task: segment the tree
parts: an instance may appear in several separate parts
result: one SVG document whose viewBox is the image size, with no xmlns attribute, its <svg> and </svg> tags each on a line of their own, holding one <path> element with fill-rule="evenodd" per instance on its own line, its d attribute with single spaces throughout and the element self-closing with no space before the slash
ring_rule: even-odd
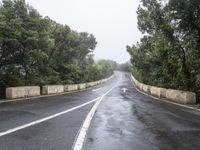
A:
<svg viewBox="0 0 200 150">
<path fill-rule="evenodd" d="M 175 88 L 185 90 L 196 91 L 200 88 L 199 85 L 199 76 L 200 72 L 199 67 L 200 67 L 199 56 L 200 31 L 199 20 L 200 10 L 199 12 L 200 3 L 193 0 L 183 1 L 185 0 L 169 0 L 164 2 L 159 0 L 142 0 L 142 6 L 139 6 L 138 11 L 138 26 L 140 31 L 145 34 L 141 41 L 137 44 L 132 47 L 128 46 L 127 49 L 131 56 L 131 60 L 133 68 L 133 74 L 141 81 L 150 84 L 164 87 L 169 88 Z"/>
<path fill-rule="evenodd" d="M 15 86 L 32 85 L 59 84 L 65 84 L 85 82 L 104 78 L 111 74 L 113 70 L 108 62 L 96 63 L 93 59 L 92 53 L 95 48 L 97 43 L 95 38 L 93 35 L 86 32 L 77 32 L 72 30 L 69 26 L 60 24 L 52 20 L 48 17 L 43 17 L 32 7 L 26 4 L 25 0 L 3 0 L 0 6 L 0 86 L 0 97 L 4 97 L 6 87 Z M 96 74 L 92 73 L 96 71 Z"/>
</svg>

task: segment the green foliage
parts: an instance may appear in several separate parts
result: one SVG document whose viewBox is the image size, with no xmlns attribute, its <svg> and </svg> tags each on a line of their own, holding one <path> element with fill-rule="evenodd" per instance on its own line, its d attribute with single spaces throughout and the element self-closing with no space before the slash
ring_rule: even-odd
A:
<svg viewBox="0 0 200 150">
<path fill-rule="evenodd" d="M 116 68 L 116 70 L 128 72 L 131 72 L 131 64 L 129 62 L 125 62 L 127 63 L 118 64 Z"/>
<path fill-rule="evenodd" d="M 29 85 L 59 84 L 65 84 L 85 82 L 101 79 L 107 77 L 113 73 L 113 68 L 110 67 L 110 62 L 106 61 L 102 61 L 95 63 L 91 54 L 94 50 L 97 43 L 95 37 L 91 34 L 84 32 L 79 33 L 71 29 L 66 25 L 62 25 L 54 21 L 47 17 L 43 17 L 33 8 L 26 4 L 25 0 L 3 0 L 0 6 L 0 86 L 0 97 L 4 96 L 6 87 L 14 86 Z"/>
<path fill-rule="evenodd" d="M 131 47 L 127 45 L 127 51 L 131 54 L 132 71 L 135 77 L 139 80 L 143 82 L 148 84 L 170 88 L 182 89 L 183 90 L 198 91 L 200 88 L 200 82 L 199 78 L 200 74 L 200 13 L 199 5 L 200 7 L 200 1 L 192 0 L 169 0 L 164 2 L 160 0 L 141 0 L 142 4 L 138 9 L 138 26 L 140 31 L 145 34 L 141 41 L 135 45 Z"/>
</svg>

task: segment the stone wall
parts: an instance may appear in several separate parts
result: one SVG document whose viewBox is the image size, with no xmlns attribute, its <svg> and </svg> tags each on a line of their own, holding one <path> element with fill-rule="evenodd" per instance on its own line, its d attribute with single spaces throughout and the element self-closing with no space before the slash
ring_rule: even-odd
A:
<svg viewBox="0 0 200 150">
<path fill-rule="evenodd" d="M 63 93 L 64 91 L 64 86 L 62 85 L 45 85 L 47 86 L 43 86 L 42 90 L 42 94 L 45 95 L 54 94 Z"/>
<path fill-rule="evenodd" d="M 57 94 L 67 92 L 81 90 L 98 85 L 99 84 L 106 82 L 114 77 L 114 75 L 110 77 L 109 78 L 100 80 L 93 82 L 83 83 L 79 84 L 63 85 L 46 85 L 42 87 L 42 94 L 45 95 Z M 39 96 L 40 94 L 40 87 L 38 86 L 26 86 L 24 87 L 11 87 L 6 89 L 6 98 L 9 99 L 24 98 L 28 97 Z"/>
<path fill-rule="evenodd" d="M 196 94 L 192 92 L 183 91 L 168 89 L 170 90 L 166 90 L 166 98 L 171 99 L 173 101 L 183 104 L 195 104 L 196 102 Z"/>
<path fill-rule="evenodd" d="M 196 104 L 196 94 L 192 92 L 178 90 L 168 89 L 152 86 L 143 84 L 138 81 L 131 75 L 131 79 L 134 85 L 140 90 L 146 93 L 160 98 L 164 98 L 171 101 L 183 104 Z"/>
<path fill-rule="evenodd" d="M 78 90 L 82 90 L 86 88 L 86 83 L 81 83 L 83 84 L 78 84 Z"/>
<path fill-rule="evenodd" d="M 74 91 L 78 90 L 78 84 L 74 84 L 70 85 L 65 85 L 64 87 L 64 91 L 67 92 Z"/>
<path fill-rule="evenodd" d="M 86 84 L 86 88 L 92 87 L 100 83 L 96 82 L 89 82 L 87 83 Z"/>
<path fill-rule="evenodd" d="M 39 96 L 40 94 L 40 87 L 38 86 L 27 86 L 25 87 L 11 87 L 6 89 L 6 98 L 9 99 L 25 98 L 30 97 Z"/>
</svg>

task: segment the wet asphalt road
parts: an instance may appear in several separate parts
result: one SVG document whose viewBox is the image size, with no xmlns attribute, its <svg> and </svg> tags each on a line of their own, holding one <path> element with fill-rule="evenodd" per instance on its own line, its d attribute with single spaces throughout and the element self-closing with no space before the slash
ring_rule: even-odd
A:
<svg viewBox="0 0 200 150">
<path fill-rule="evenodd" d="M 155 100 L 136 91 L 131 83 L 129 74 L 117 72 L 115 78 L 106 83 L 81 92 L 58 96 L 46 97 L 25 101 L 0 104 L 0 133 L 37 120 L 42 118 L 47 117 L 80 105 L 90 101 L 100 96 L 101 96 L 114 86 L 116 86 L 102 101 L 92 121 L 85 144 L 85 150 L 200 150 L 200 112 L 194 111 L 167 103 Z M 67 150 L 71 147 L 80 128 L 86 116 L 92 107 L 94 103 L 88 105 L 75 110 L 52 119 L 0 137 L 0 150 Z"/>
<path fill-rule="evenodd" d="M 200 150 L 200 112 L 195 111 L 184 108 L 160 101 L 155 100 L 136 91 L 131 84 L 129 74 L 118 74 L 117 77 L 119 81 L 118 86 L 110 93 L 106 96 L 100 105 L 99 108 L 92 121 L 85 146 L 85 150 Z"/>
<path fill-rule="evenodd" d="M 0 137 L 0 150 L 66 150 L 70 149 L 81 126 L 88 113 L 94 104 L 92 103 L 88 105 L 75 110 L 52 119 L 9 134 Z M 100 85 L 94 87 L 81 92 L 74 93 L 63 95 L 48 97 L 39 98 L 35 99 L 22 101 L 7 103 L 0 104 L 0 134 L 6 131 L 29 123 L 58 113 L 62 112 L 90 101 L 102 95 L 110 89 L 115 83 L 117 79 L 115 78 L 104 84 Z"/>
</svg>

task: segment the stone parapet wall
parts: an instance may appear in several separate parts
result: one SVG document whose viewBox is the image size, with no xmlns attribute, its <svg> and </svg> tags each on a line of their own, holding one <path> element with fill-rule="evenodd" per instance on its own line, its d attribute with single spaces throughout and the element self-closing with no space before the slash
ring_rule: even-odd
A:
<svg viewBox="0 0 200 150">
<path fill-rule="evenodd" d="M 196 94 L 193 92 L 184 91 L 171 89 L 162 88 L 148 85 L 141 83 L 138 81 L 131 75 L 131 79 L 134 85 L 140 90 L 146 93 L 160 98 L 164 98 L 171 101 L 182 104 L 196 104 Z"/>
<path fill-rule="evenodd" d="M 56 94 L 65 92 L 64 91 L 64 85 L 45 85 L 47 86 L 43 86 L 42 90 L 42 94 L 45 95 Z"/>
<path fill-rule="evenodd" d="M 40 96 L 41 94 L 39 93 L 42 93 L 42 95 L 47 95 L 58 94 L 66 92 L 76 91 L 81 90 L 95 86 L 99 84 L 104 83 L 113 78 L 114 76 L 113 74 L 111 77 L 104 79 L 92 82 L 76 84 L 64 85 L 46 85 L 42 87 L 42 92 L 40 91 L 40 87 L 38 86 L 33 86 L 15 87 L 11 87 L 6 89 L 6 99 L 11 99 L 24 98 Z"/>
<path fill-rule="evenodd" d="M 40 94 L 40 87 L 38 86 L 27 86 L 25 87 L 11 87 L 6 89 L 6 98 L 9 99 L 25 98 L 30 97 L 39 96 Z"/>
</svg>

